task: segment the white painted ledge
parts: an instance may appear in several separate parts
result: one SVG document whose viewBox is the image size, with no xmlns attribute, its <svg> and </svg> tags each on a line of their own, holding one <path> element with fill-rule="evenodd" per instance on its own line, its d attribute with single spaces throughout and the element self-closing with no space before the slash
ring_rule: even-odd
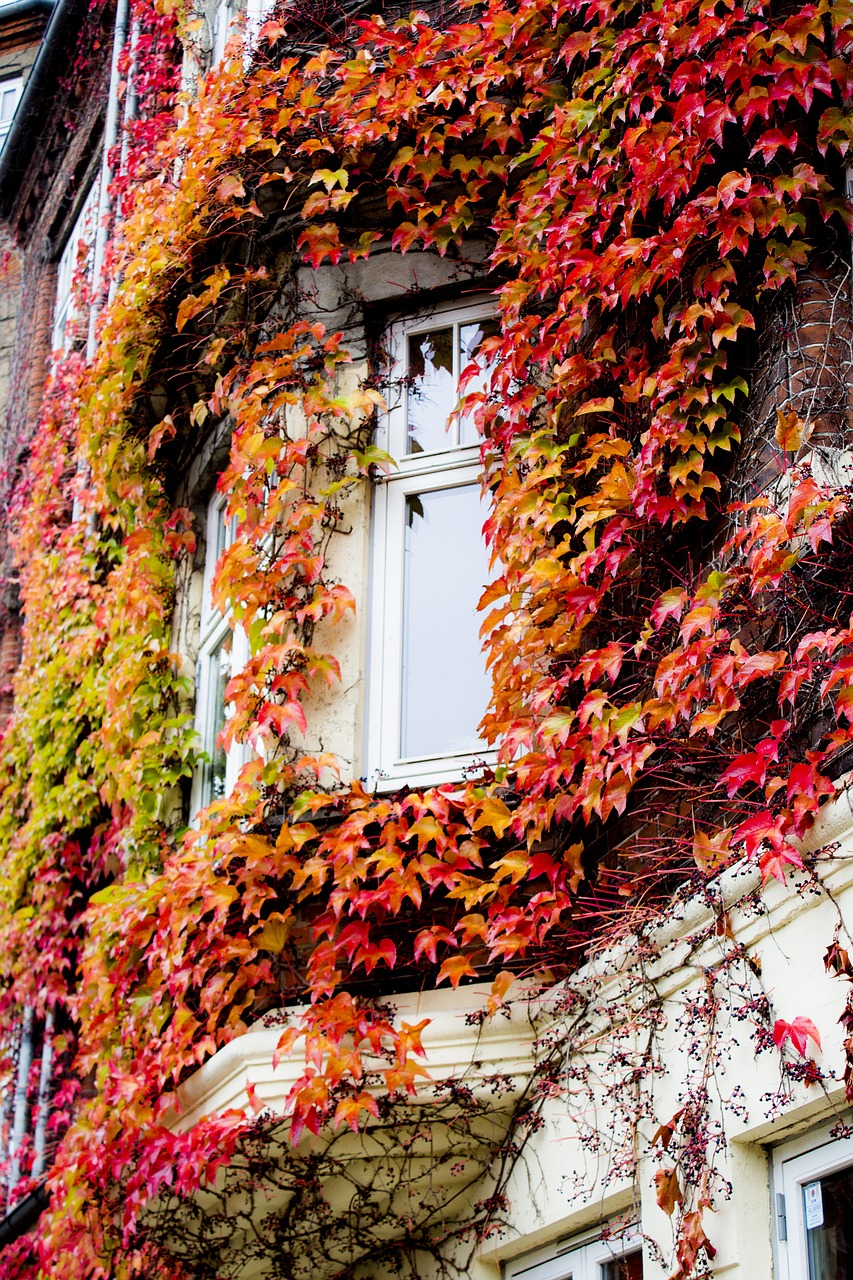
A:
<svg viewBox="0 0 853 1280">
<path fill-rule="evenodd" d="M 396 1021 L 414 1023 L 430 1019 L 421 1036 L 425 1051 L 424 1065 L 435 1082 L 467 1072 L 472 1085 L 498 1073 L 514 1078 L 521 1088 L 532 1071 L 534 1040 L 550 1017 L 560 986 L 530 1007 L 522 999 L 479 1026 L 468 1024 L 468 1016 L 484 1009 L 490 988 L 488 983 L 395 996 Z M 792 871 L 785 885 L 773 880 L 762 893 L 765 910 L 758 914 L 738 911 L 738 906 L 761 886 L 759 867 L 741 862 L 727 869 L 708 885 L 708 894 L 675 903 L 669 917 L 649 934 L 660 958 L 648 971 L 664 998 L 695 980 L 700 954 L 685 964 L 694 937 L 707 930 L 721 909 L 729 912 L 738 939 L 751 948 L 812 908 L 795 891 L 802 876 Z M 299 1047 L 274 1070 L 272 1060 L 284 1023 L 274 1026 L 259 1024 L 218 1051 L 177 1089 L 181 1111 L 170 1123 L 178 1131 L 187 1131 L 205 1115 L 236 1109 L 250 1111 L 249 1086 L 268 1110 L 283 1115 L 288 1093 L 305 1068 Z M 837 795 L 823 807 L 802 845 L 803 852 L 813 852 L 835 842 L 841 845 L 838 856 L 817 864 L 818 875 L 835 896 L 853 887 L 853 775 L 848 775 Z M 630 982 L 637 947 L 628 940 L 600 955 L 581 970 L 575 979 L 616 988 Z M 286 1011 L 296 1018 L 299 1007 Z"/>
<path fill-rule="evenodd" d="M 395 1021 L 415 1024 L 426 1018 L 431 1019 L 421 1034 L 426 1057 L 422 1062 L 435 1082 L 464 1074 L 476 1094 L 478 1082 L 499 1074 L 514 1078 L 520 1089 L 530 1073 L 535 1032 L 529 1013 L 521 1002 L 485 1021 L 482 1026 L 468 1025 L 467 1016 L 483 1010 L 491 987 L 488 983 L 394 997 Z M 221 1049 L 177 1089 L 181 1112 L 169 1126 L 184 1133 L 207 1114 L 249 1108 L 248 1085 L 253 1086 L 260 1101 L 274 1113 L 283 1114 L 287 1095 L 306 1067 L 299 1046 L 273 1070 L 272 1059 L 285 1023 L 274 1026 L 256 1026 Z M 297 1018 L 300 1008 L 294 1007 L 286 1012 Z M 377 1068 L 388 1065 L 377 1060 Z"/>
</svg>

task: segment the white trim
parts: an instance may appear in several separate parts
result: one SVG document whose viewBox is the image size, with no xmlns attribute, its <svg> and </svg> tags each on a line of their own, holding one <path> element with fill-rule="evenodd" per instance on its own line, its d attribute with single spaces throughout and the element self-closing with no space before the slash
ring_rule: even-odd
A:
<svg viewBox="0 0 853 1280">
<path fill-rule="evenodd" d="M 629 1227 L 612 1239 L 601 1240 L 602 1228 L 601 1224 L 593 1230 L 566 1241 L 539 1250 L 532 1254 L 522 1255 L 503 1264 L 503 1280 L 602 1280 L 605 1265 L 625 1257 L 642 1247 L 642 1238 L 637 1227 Z"/>
<path fill-rule="evenodd" d="M 82 310 L 78 294 L 82 287 L 91 284 L 94 265 L 94 250 L 97 228 L 96 224 L 99 205 L 100 178 L 96 177 L 86 194 L 65 244 L 57 265 L 56 294 L 52 332 L 52 351 L 62 353 L 70 346 L 71 326 L 81 318 Z"/>
<path fill-rule="evenodd" d="M 774 1240 L 780 1280 L 809 1280 L 808 1251 L 803 1192 L 805 1185 L 847 1167 L 853 1167 L 853 1137 L 833 1139 L 830 1132 L 832 1126 L 827 1125 L 776 1148 L 773 1161 L 773 1204 Z M 784 1231 L 781 1227 L 779 1207 L 776 1197 L 780 1194 L 784 1197 Z"/>
<path fill-rule="evenodd" d="M 494 305 L 486 300 L 461 307 L 439 308 L 393 324 L 388 331 L 388 379 L 391 402 L 377 432 L 377 445 L 395 458 L 396 468 L 376 485 L 373 506 L 371 560 L 371 597 L 369 615 L 366 747 L 365 751 L 367 784 L 383 791 L 404 785 L 425 785 L 459 780 L 481 763 L 494 764 L 497 752 L 484 747 L 417 757 L 401 756 L 403 697 L 404 550 L 406 499 L 415 493 L 430 493 L 480 483 L 479 444 L 464 445 L 459 442 L 460 422 L 452 420 L 447 447 L 425 452 L 407 453 L 408 389 L 406 385 L 408 339 L 441 327 L 453 327 L 453 385 L 461 374 L 458 335 L 459 326 L 494 317 Z M 483 502 L 483 520 L 488 515 Z"/>
<path fill-rule="evenodd" d="M 233 632 L 229 677 L 239 674 L 250 657 L 248 639 L 243 628 L 234 624 L 229 610 L 224 614 L 213 605 L 212 586 L 216 565 L 221 555 L 234 541 L 236 521 L 225 521 L 226 499 L 217 493 L 208 505 L 206 528 L 206 547 L 203 582 L 196 688 L 195 728 L 202 750 L 209 758 L 199 763 L 194 773 L 191 803 L 192 812 L 194 816 L 214 799 L 212 771 L 219 706 L 220 649 L 226 638 Z M 224 795 L 228 795 L 233 789 L 241 768 L 251 757 L 250 747 L 235 744 L 225 755 Z"/>
<path fill-rule="evenodd" d="M 272 10 L 275 0 L 220 0 L 214 6 L 210 23 L 212 44 L 211 53 L 211 67 L 215 68 L 223 61 L 228 41 L 232 34 L 243 33 L 245 45 L 245 63 L 248 68 L 260 28 Z"/>
<path fill-rule="evenodd" d="M 1 152 L 6 138 L 11 128 L 16 110 L 23 90 L 23 75 L 19 75 L 0 79 L 0 150 Z M 14 98 L 11 112 L 3 117 L 2 110 L 3 100 L 10 91 L 14 92 Z"/>
</svg>

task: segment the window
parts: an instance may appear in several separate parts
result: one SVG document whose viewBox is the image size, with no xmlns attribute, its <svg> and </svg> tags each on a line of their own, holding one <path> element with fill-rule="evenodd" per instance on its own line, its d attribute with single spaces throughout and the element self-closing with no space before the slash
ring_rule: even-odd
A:
<svg viewBox="0 0 853 1280">
<path fill-rule="evenodd" d="M 632 1228 L 607 1240 L 601 1239 L 600 1231 L 584 1243 L 572 1242 L 517 1259 L 505 1265 L 504 1280 L 643 1280 L 643 1261 L 642 1248 L 636 1229 Z"/>
<path fill-rule="evenodd" d="M 774 1190 L 776 1198 L 776 1242 L 782 1280 L 846 1280 L 853 1275 L 853 1138 L 832 1139 L 827 1132 L 822 1143 L 815 1135 L 781 1147 L 774 1160 Z"/>
<path fill-rule="evenodd" d="M 0 150 L 2 150 L 6 137 L 10 130 L 13 119 L 23 88 L 23 78 L 19 76 L 12 79 L 0 80 Z"/>
<path fill-rule="evenodd" d="M 193 813 L 228 794 L 233 787 L 240 768 L 248 757 L 246 750 L 236 747 L 226 753 L 218 741 L 227 719 L 226 689 L 231 678 L 243 668 L 249 657 L 248 643 L 242 628 L 233 626 L 229 614 L 223 615 L 212 603 L 212 585 L 216 565 L 224 551 L 234 542 L 235 520 L 226 521 L 224 498 L 218 495 L 208 504 L 207 533 L 196 685 L 196 730 L 206 759 L 197 767 L 193 790 Z"/>
<path fill-rule="evenodd" d="M 240 17 L 245 11 L 245 31 L 247 44 L 255 38 L 260 27 L 272 8 L 273 0 L 219 0 L 214 9 L 212 24 L 211 66 L 215 66 L 222 61 L 228 40 L 232 34 L 241 29 Z"/>
<path fill-rule="evenodd" d="M 488 555 L 481 529 L 488 511 L 481 495 L 479 445 L 473 418 L 456 413 L 461 372 L 478 360 L 481 343 L 499 328 L 487 304 L 439 312 L 395 324 L 389 331 L 389 406 L 377 441 L 399 464 L 376 487 L 373 524 L 371 621 L 368 670 L 367 781 L 382 788 L 457 779 L 486 754 L 476 729 L 487 708 L 490 687 L 479 635 L 480 618 L 476 606 L 489 577 Z M 481 373 L 464 388 L 468 392 L 483 388 L 489 375 L 485 364 Z"/>
<path fill-rule="evenodd" d="M 94 251 L 99 201 L 100 182 L 97 178 L 90 188 L 76 218 L 58 263 L 56 299 L 52 335 L 52 350 L 62 352 L 69 348 L 75 338 L 83 335 L 76 332 L 83 313 L 80 303 L 86 286 L 90 286 L 94 263 Z"/>
</svg>

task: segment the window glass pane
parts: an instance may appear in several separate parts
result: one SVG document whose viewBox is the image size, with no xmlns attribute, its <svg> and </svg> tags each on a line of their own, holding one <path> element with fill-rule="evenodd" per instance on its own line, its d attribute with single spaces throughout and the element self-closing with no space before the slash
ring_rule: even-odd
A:
<svg viewBox="0 0 853 1280">
<path fill-rule="evenodd" d="M 233 519 L 226 523 L 226 510 L 224 506 L 218 509 L 216 518 L 213 525 L 212 534 L 212 544 L 207 551 L 207 559 L 212 577 L 219 559 L 225 550 L 234 543 L 235 523 Z"/>
<path fill-rule="evenodd" d="M 478 360 L 479 349 L 484 339 L 495 336 L 499 333 L 499 322 L 492 318 L 461 325 L 459 329 L 460 349 L 459 370 L 461 375 L 475 359 L 483 371 L 465 384 L 465 394 L 481 391 L 487 391 L 490 378 L 495 365 L 493 360 L 486 363 L 481 356 Z M 475 427 L 473 414 L 462 416 L 460 423 L 460 444 L 471 445 L 479 442 L 479 436 Z"/>
<path fill-rule="evenodd" d="M 217 741 L 226 723 L 226 688 L 231 676 L 233 633 L 229 630 L 215 650 L 211 653 L 209 659 L 211 666 L 205 748 L 209 758 L 205 803 L 224 797 L 226 781 L 226 753 Z"/>
<path fill-rule="evenodd" d="M 600 1272 L 601 1280 L 642 1280 L 643 1274 L 643 1256 L 640 1248 L 618 1258 L 614 1258 L 600 1265 Z"/>
<path fill-rule="evenodd" d="M 487 707 L 489 686 L 479 635 L 480 618 L 475 608 L 488 578 L 488 557 L 482 533 L 484 515 L 478 483 L 408 496 L 406 503 L 404 566 L 401 754 L 404 758 L 438 755 L 475 749 L 478 745 L 477 726 Z"/>
<path fill-rule="evenodd" d="M 52 340 L 53 350 L 62 350 L 69 346 L 74 327 L 81 327 L 82 312 L 79 304 L 82 300 L 81 296 L 74 297 L 76 287 L 80 294 L 91 285 L 91 273 L 93 269 L 100 182 L 96 179 L 85 199 L 59 261 L 57 272 L 57 292 Z"/>
<path fill-rule="evenodd" d="M 225 551 L 233 545 L 236 536 L 237 522 L 235 516 L 226 522 L 226 506 L 216 506 L 214 518 L 208 521 L 208 543 L 205 554 L 205 569 L 206 587 L 203 603 L 203 619 L 213 615 L 215 621 L 221 613 L 213 604 L 212 591 L 214 576 L 219 559 Z"/>
<path fill-rule="evenodd" d="M 0 86 L 0 122 L 8 123 L 12 120 L 17 103 L 20 85 L 17 81 L 14 85 L 4 88 Z"/>
<path fill-rule="evenodd" d="M 406 384 L 407 420 L 407 450 L 409 454 L 447 449 L 456 445 L 455 432 L 447 423 L 456 403 L 456 388 L 453 370 L 453 328 L 449 326 L 409 337 Z"/>
<path fill-rule="evenodd" d="M 809 1280 L 848 1280 L 853 1274 L 853 1165 L 803 1185 L 804 1210 L 807 1232 L 809 1272 Z"/>
</svg>

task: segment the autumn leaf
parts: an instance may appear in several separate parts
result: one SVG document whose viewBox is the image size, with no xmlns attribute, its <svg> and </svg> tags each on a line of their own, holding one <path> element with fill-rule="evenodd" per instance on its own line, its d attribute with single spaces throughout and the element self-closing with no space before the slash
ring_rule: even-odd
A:
<svg viewBox="0 0 853 1280">
<path fill-rule="evenodd" d="M 240 178 L 235 175 L 227 175 L 220 182 L 217 188 L 217 194 L 220 201 L 225 202 L 243 198 L 246 194 L 244 186 Z"/>
<path fill-rule="evenodd" d="M 293 917 L 284 917 L 278 912 L 275 917 L 268 919 L 261 931 L 255 935 L 253 940 L 258 947 L 277 955 L 282 952 L 287 943 L 293 928 Z"/>
<path fill-rule="evenodd" d="M 725 829 L 713 834 L 706 833 L 698 829 L 694 834 L 693 851 L 693 856 L 697 866 L 702 871 L 711 874 L 716 873 L 730 861 L 730 845 L 732 833 L 730 829 Z"/>
<path fill-rule="evenodd" d="M 656 1199 L 659 1206 L 671 1217 L 677 1206 L 683 1202 L 683 1195 L 675 1168 L 658 1170 L 654 1176 L 656 1192 Z"/>
<path fill-rule="evenodd" d="M 493 1016 L 505 1003 L 505 997 L 515 981 L 515 976 L 511 971 L 503 970 L 494 978 L 486 1006 L 488 1015 Z"/>
<path fill-rule="evenodd" d="M 361 1092 L 354 1097 L 342 1099 L 337 1105 L 333 1120 L 333 1126 L 336 1130 L 342 1123 L 346 1123 L 354 1133 L 358 1131 L 361 1114 L 364 1110 L 377 1119 L 379 1114 L 377 1099 L 372 1095 L 366 1092 Z"/>
<path fill-rule="evenodd" d="M 806 425 L 793 408 L 789 405 L 783 408 L 777 409 L 777 422 L 775 432 L 776 441 L 784 451 L 795 452 L 799 450 L 806 435 Z"/>
<path fill-rule="evenodd" d="M 454 987 L 458 986 L 463 977 L 477 977 L 477 972 L 467 956 L 462 955 L 455 955 L 446 958 L 442 964 L 436 980 L 437 985 L 448 979 Z"/>
<path fill-rule="evenodd" d="M 491 829 L 500 839 L 512 823 L 513 816 L 503 800 L 495 796 L 487 796 L 479 806 L 479 811 L 473 823 L 473 830 Z"/>
<path fill-rule="evenodd" d="M 656 630 L 660 630 L 667 618 L 671 617 L 676 621 L 680 620 L 687 598 L 687 592 L 682 589 L 675 588 L 664 592 L 657 600 L 650 615 L 653 626 Z"/>
<path fill-rule="evenodd" d="M 813 1041 L 820 1052 L 821 1044 L 819 1033 L 814 1023 L 808 1018 L 804 1016 L 798 1016 L 791 1022 L 779 1019 L 774 1023 L 773 1032 L 774 1043 L 781 1050 L 788 1039 L 799 1055 L 805 1058 L 809 1038 Z"/>
</svg>

